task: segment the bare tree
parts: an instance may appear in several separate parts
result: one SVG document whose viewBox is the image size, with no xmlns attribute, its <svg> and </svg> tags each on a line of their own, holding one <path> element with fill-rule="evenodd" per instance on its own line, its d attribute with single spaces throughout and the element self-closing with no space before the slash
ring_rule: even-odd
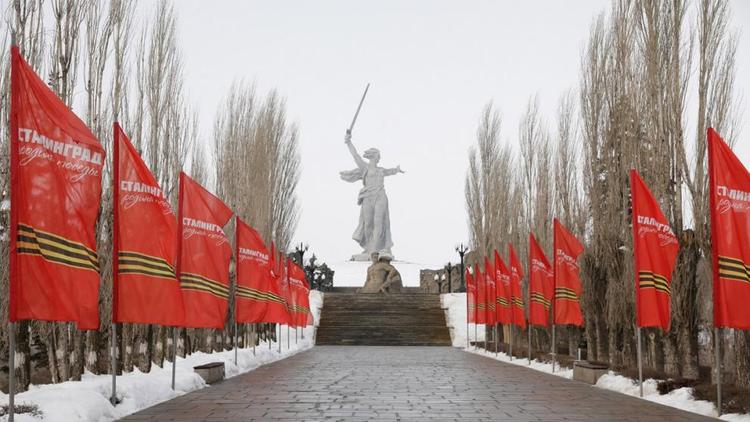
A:
<svg viewBox="0 0 750 422">
<path fill-rule="evenodd" d="M 500 231 L 497 205 L 499 202 L 497 196 L 501 189 L 498 179 L 503 168 L 508 169 L 510 161 L 510 154 L 508 150 L 501 147 L 500 142 L 501 120 L 500 115 L 493 107 L 492 103 L 488 103 L 483 110 L 476 136 L 478 144 L 470 149 L 469 156 L 469 170 L 466 180 L 465 195 L 471 233 L 471 241 L 474 250 L 485 256 L 491 256 L 493 249 L 497 248 L 497 239 L 492 236 Z"/>
<path fill-rule="evenodd" d="M 296 186 L 299 179 L 298 131 L 295 125 L 287 122 L 285 105 L 276 92 L 270 92 L 262 102 L 257 97 L 254 86 L 237 83 L 232 86 L 221 111 L 217 114 L 214 132 L 218 172 L 217 179 L 218 192 L 239 215 L 258 230 L 267 242 L 273 240 L 283 251 L 289 245 L 295 230 L 299 211 L 296 196 Z"/>
</svg>

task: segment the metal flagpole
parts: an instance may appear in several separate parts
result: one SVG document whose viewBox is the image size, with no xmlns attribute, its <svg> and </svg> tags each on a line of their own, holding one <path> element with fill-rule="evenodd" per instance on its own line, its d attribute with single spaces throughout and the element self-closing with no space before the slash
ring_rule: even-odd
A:
<svg viewBox="0 0 750 422">
<path fill-rule="evenodd" d="M 513 346 L 514 328 L 514 324 L 511 324 L 509 328 L 510 328 L 509 332 L 510 332 L 509 346 L 510 358 L 511 362 L 513 359 Z"/>
<path fill-rule="evenodd" d="M 287 325 L 287 347 L 288 351 L 290 347 L 290 328 L 288 324 Z"/>
<path fill-rule="evenodd" d="M 175 326 L 172 331 L 173 331 L 173 356 L 172 369 L 172 390 L 175 390 L 176 369 L 177 345 L 177 329 L 179 329 Z"/>
<path fill-rule="evenodd" d="M 237 324 L 235 320 L 234 327 L 234 336 L 233 340 L 234 346 L 234 362 L 236 366 L 238 361 L 237 332 Z"/>
<path fill-rule="evenodd" d="M 530 322 L 527 326 L 527 338 L 528 342 L 527 346 L 528 364 L 531 365 L 531 326 Z"/>
<path fill-rule="evenodd" d="M 295 344 L 298 344 L 298 327 L 295 327 Z"/>
<path fill-rule="evenodd" d="M 531 310 L 531 275 L 532 271 L 531 266 L 531 261 L 529 258 L 529 277 L 527 282 L 528 286 L 528 296 L 527 303 L 528 305 L 526 309 L 527 317 L 527 344 L 528 364 L 530 367 L 531 363 L 531 320 L 530 316 Z"/>
<path fill-rule="evenodd" d="M 479 325 L 475 323 L 475 331 L 474 329 L 475 335 L 475 350 L 478 346 L 478 338 L 477 325 Z"/>
<path fill-rule="evenodd" d="M 637 352 L 638 364 L 639 386 L 639 391 L 640 397 L 643 397 L 643 383 L 642 360 L 642 356 L 641 333 L 641 327 L 637 327 Z"/>
<path fill-rule="evenodd" d="M 278 334 L 277 338 L 278 344 L 278 352 L 281 353 L 281 337 L 282 333 L 281 324 L 277 324 L 278 326 Z"/>
<path fill-rule="evenodd" d="M 556 352 L 555 331 L 555 325 L 553 322 L 552 327 L 552 343 L 551 347 L 552 351 L 552 372 L 554 373 L 555 369 L 556 359 Z"/>
<path fill-rule="evenodd" d="M 112 382 L 112 391 L 110 401 L 113 406 L 117 404 L 116 391 L 116 381 L 117 363 L 116 340 L 116 323 L 111 323 L 111 360 Z"/>
<path fill-rule="evenodd" d="M 470 329 L 468 319 L 468 314 L 467 316 L 467 320 L 466 329 L 467 327 L 466 336 L 466 341 L 467 341 L 466 345 L 466 349 L 468 350 L 470 346 L 470 337 L 469 339 Z"/>
<path fill-rule="evenodd" d="M 494 344 L 495 354 L 497 357 L 499 346 L 499 325 L 497 324 L 495 324 L 494 329 Z"/>
<path fill-rule="evenodd" d="M 717 403 L 718 415 L 721 416 L 722 412 L 722 375 L 721 346 L 721 331 L 720 333 L 721 328 L 715 326 L 715 345 L 716 373 L 717 395 Z"/>
<path fill-rule="evenodd" d="M 253 346 L 253 354 L 255 357 L 256 353 L 256 337 L 255 339 L 256 334 L 255 323 L 254 323 L 252 324 L 251 325 L 251 338 Z"/>
<path fill-rule="evenodd" d="M 15 329 L 17 325 L 13 322 L 9 322 L 9 394 L 8 417 L 8 422 L 13 422 L 15 410 L 14 406 L 15 386 L 15 368 L 16 338 Z"/>
</svg>

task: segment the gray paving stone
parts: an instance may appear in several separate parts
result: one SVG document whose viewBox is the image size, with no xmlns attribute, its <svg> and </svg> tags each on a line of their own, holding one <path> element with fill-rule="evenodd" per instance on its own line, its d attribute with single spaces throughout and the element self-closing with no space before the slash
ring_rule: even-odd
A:
<svg viewBox="0 0 750 422">
<path fill-rule="evenodd" d="M 503 363 L 448 347 L 379 347 L 317 346 L 311 350 L 150 408 L 130 416 L 125 421 L 253 421 L 257 420 L 334 421 L 382 420 L 427 421 L 467 421 L 482 420 L 505 421 L 702 421 L 711 419 L 546 374 L 522 367 Z"/>
</svg>

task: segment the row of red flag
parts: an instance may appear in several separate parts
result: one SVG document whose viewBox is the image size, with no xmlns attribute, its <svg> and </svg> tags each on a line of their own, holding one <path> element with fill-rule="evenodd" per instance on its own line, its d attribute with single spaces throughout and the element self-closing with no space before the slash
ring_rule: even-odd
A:
<svg viewBox="0 0 750 422">
<path fill-rule="evenodd" d="M 559 221 L 554 220 L 555 265 L 553 269 L 532 233 L 529 237 L 529 307 L 528 323 L 534 325 L 548 326 L 553 302 L 554 302 L 554 324 L 582 325 L 583 320 L 579 304 L 581 288 L 577 258 L 584 251 L 581 244 Z M 494 251 L 494 260 L 484 257 L 484 273 L 478 265 L 474 266 L 473 274 L 467 267 L 466 271 L 468 322 L 479 324 L 510 324 L 525 328 L 527 321 L 521 283 L 524 276 L 523 267 L 512 245 L 509 245 L 508 266 L 498 252 Z"/>
<path fill-rule="evenodd" d="M 103 146 L 89 129 L 44 83 L 24 60 L 16 47 L 12 47 L 11 116 L 11 183 L 10 320 L 75 321 L 80 329 L 99 329 L 100 264 L 96 250 L 96 225 L 101 199 L 101 180 L 105 157 Z M 223 229 L 234 214 L 222 201 L 184 173 L 180 173 L 178 216 L 174 214 L 165 194 L 120 126 L 114 123 L 113 198 L 114 222 L 112 228 L 113 254 L 113 322 L 148 323 L 191 328 L 224 328 L 232 289 L 229 278 L 232 247 Z M 236 217 L 235 253 L 236 273 L 234 319 L 236 323 L 279 323 L 303 327 L 313 322 L 308 300 L 309 288 L 303 269 L 277 252 L 273 243 L 269 252 L 258 232 Z"/>
<path fill-rule="evenodd" d="M 712 260 L 713 274 L 714 326 L 722 328 L 750 329 L 750 220 L 750 174 L 729 147 L 712 128 L 707 131 L 708 142 Z M 631 170 L 630 178 L 632 209 L 633 251 L 636 299 L 637 327 L 659 327 L 666 331 L 670 329 L 672 276 L 679 250 L 679 242 L 655 198 L 636 170 Z M 528 324 L 547 327 L 552 319 L 552 324 L 582 326 L 584 321 L 580 305 L 582 289 L 578 259 L 584 249 L 581 242 L 555 218 L 552 266 L 533 235 L 529 234 L 529 271 Z M 509 268 L 498 253 L 494 251 L 494 263 L 484 257 L 484 273 L 476 263 L 473 272 L 466 270 L 468 322 L 479 324 L 510 324 L 525 328 L 527 322 L 521 290 L 522 268 L 514 249 L 509 245 Z"/>
</svg>

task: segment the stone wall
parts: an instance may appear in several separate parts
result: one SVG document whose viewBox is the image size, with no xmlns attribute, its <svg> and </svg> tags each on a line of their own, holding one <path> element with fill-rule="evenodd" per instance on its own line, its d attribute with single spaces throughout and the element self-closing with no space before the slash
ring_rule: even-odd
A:
<svg viewBox="0 0 750 422">
<path fill-rule="evenodd" d="M 442 282 L 440 293 L 448 293 L 449 291 L 448 274 L 445 268 L 435 270 L 431 269 L 424 269 L 420 271 L 420 289 L 422 292 L 433 293 L 438 293 L 438 283 L 435 282 L 434 277 L 436 273 L 441 279 L 441 284 Z M 455 292 L 459 290 L 461 283 L 461 276 L 460 265 L 454 265 L 450 272 L 451 292 Z M 445 279 L 443 282 L 442 278 L 445 274 Z"/>
</svg>

